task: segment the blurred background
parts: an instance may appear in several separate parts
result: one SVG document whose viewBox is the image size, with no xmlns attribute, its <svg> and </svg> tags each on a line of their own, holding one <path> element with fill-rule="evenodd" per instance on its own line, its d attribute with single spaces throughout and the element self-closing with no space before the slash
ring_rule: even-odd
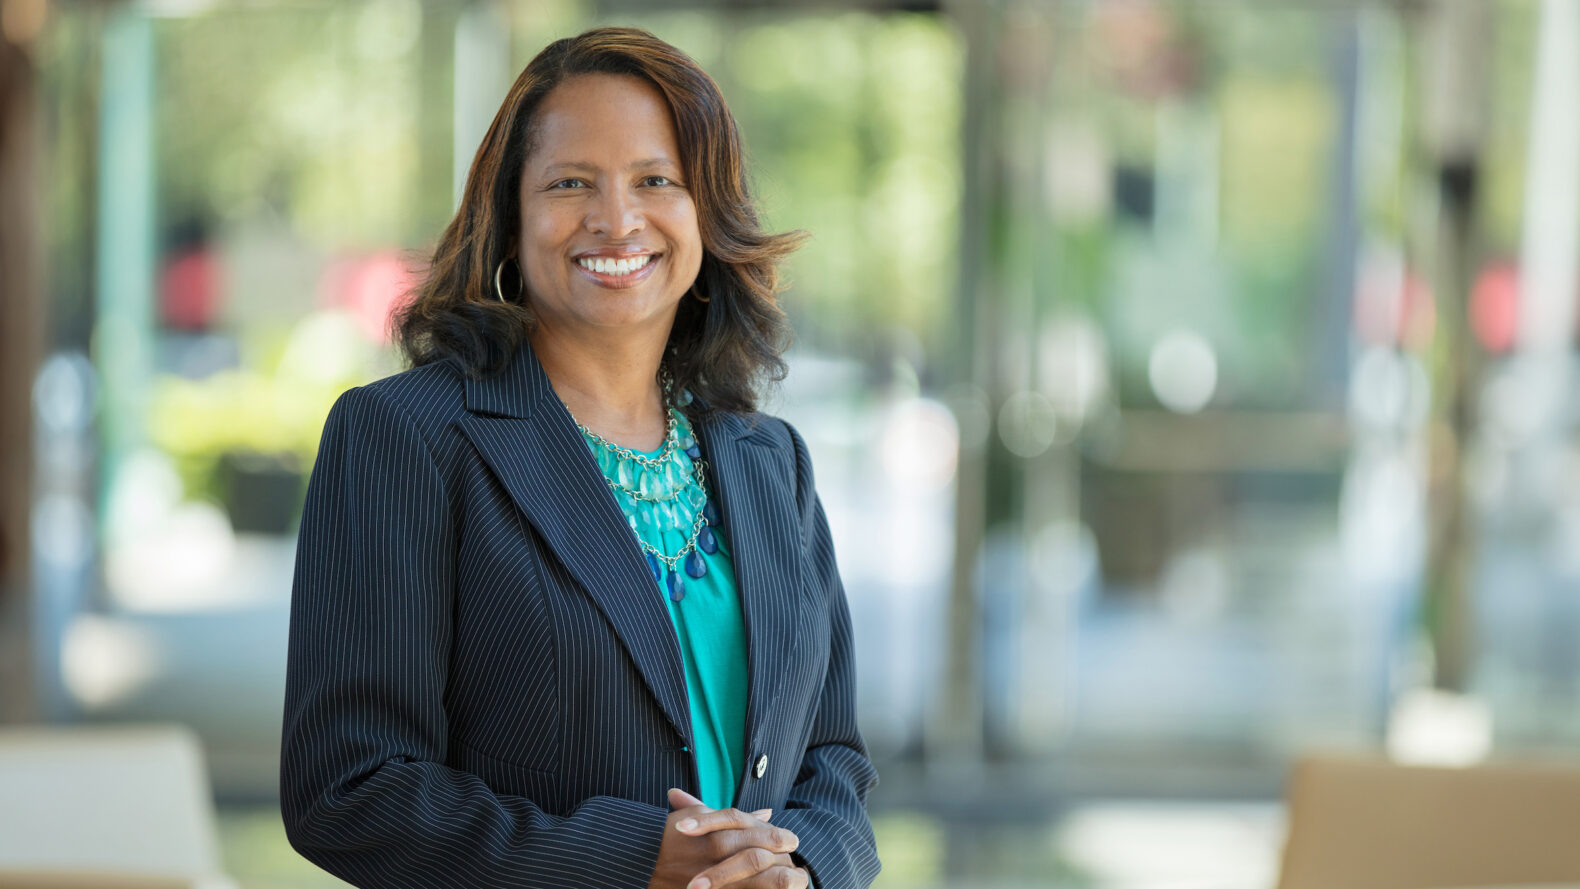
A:
<svg viewBox="0 0 1580 889">
<path fill-rule="evenodd" d="M 439 0 L 2 0 L 0 21 L 0 720 L 72 736 L 100 729 L 177 725 L 199 763 L 194 808 L 214 825 L 202 865 L 249 888 L 341 886 L 287 846 L 275 798 L 295 526 L 326 410 L 341 391 L 403 368 L 384 331 L 387 315 L 451 216 L 476 146 L 519 68 L 549 41 L 603 22 L 643 26 L 688 52 L 719 82 L 741 125 L 768 225 L 814 236 L 788 264 L 791 375 L 765 406 L 795 423 L 811 445 L 854 620 L 862 727 L 882 779 L 870 802 L 887 886 L 1256 887 L 1279 885 L 1290 765 L 1323 750 L 1458 767 L 1509 760 L 1580 764 L 1580 447 L 1573 385 L 1580 251 L 1580 4 L 1562 0 L 1301 3 L 1260 0 L 952 0 L 911 2 Z M 0 818 L 26 821 L 41 803 L 0 780 Z"/>
</svg>

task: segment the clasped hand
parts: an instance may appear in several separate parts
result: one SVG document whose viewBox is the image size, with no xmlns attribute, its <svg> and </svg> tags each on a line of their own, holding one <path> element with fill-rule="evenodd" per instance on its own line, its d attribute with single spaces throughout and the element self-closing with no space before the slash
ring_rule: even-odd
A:
<svg viewBox="0 0 1580 889">
<path fill-rule="evenodd" d="M 811 878 L 805 869 L 796 866 L 788 853 L 798 848 L 799 838 L 790 830 L 767 824 L 772 810 L 764 809 L 748 813 L 732 808 L 713 810 L 683 790 L 671 787 L 668 796 L 671 807 L 649 889 L 717 889 L 726 885 L 739 889 L 807 889 Z"/>
</svg>

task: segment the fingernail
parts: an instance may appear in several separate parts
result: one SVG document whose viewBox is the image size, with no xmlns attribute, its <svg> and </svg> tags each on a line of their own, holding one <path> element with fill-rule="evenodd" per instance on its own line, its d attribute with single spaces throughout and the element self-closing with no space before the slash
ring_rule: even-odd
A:
<svg viewBox="0 0 1580 889">
<path fill-rule="evenodd" d="M 710 885 L 710 881 L 706 878 L 701 878 L 699 877 L 690 884 L 688 885 L 688 889 L 709 889 Z"/>
<path fill-rule="evenodd" d="M 676 824 L 677 829 L 683 831 L 689 831 L 695 829 L 698 823 L 694 818 L 686 818 Z M 703 882 L 706 883 L 705 879 Z"/>
<path fill-rule="evenodd" d="M 762 820 L 768 820 L 772 815 L 774 809 L 768 808 L 760 809 L 753 812 L 754 817 L 756 817 Z"/>
</svg>

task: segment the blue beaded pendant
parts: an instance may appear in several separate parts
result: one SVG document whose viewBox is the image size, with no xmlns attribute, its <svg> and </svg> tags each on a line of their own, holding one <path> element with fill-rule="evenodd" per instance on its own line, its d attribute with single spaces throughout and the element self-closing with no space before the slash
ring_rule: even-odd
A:
<svg viewBox="0 0 1580 889">
<path fill-rule="evenodd" d="M 666 586 L 670 600 L 678 603 L 683 600 L 685 593 L 684 584 L 677 572 L 671 571 L 666 575 Z"/>
<path fill-rule="evenodd" d="M 707 524 L 712 525 L 720 525 L 719 513 L 714 501 L 710 498 L 704 503 L 704 514 Z"/>
<path fill-rule="evenodd" d="M 644 556 L 648 566 L 655 579 L 655 583 L 663 584 L 663 571 L 662 564 L 658 558 L 652 553 L 644 550 Z"/>
<path fill-rule="evenodd" d="M 702 455 L 700 449 L 701 448 L 694 444 L 693 445 L 684 449 L 686 454 L 693 459 L 700 459 Z"/>
<path fill-rule="evenodd" d="M 704 525 L 699 531 L 697 539 L 697 546 L 704 552 L 708 554 L 712 554 L 716 552 L 718 548 L 717 541 L 710 527 Z"/>
<path fill-rule="evenodd" d="M 695 578 L 702 578 L 707 572 L 707 567 L 705 562 L 698 551 L 692 550 L 686 557 L 684 562 L 686 573 Z"/>
</svg>

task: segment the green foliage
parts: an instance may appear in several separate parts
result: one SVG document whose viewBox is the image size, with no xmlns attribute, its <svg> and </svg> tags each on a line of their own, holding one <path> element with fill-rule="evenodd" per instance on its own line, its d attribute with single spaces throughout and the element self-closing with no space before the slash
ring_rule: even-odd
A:
<svg viewBox="0 0 1580 889">
<path fill-rule="evenodd" d="M 837 339 L 839 331 L 898 324 L 925 336 L 946 321 L 956 280 L 955 262 L 960 188 L 958 134 L 963 56 L 962 42 L 944 19 L 932 14 L 802 14 L 744 13 L 665 13 L 619 20 L 647 28 L 692 54 L 720 83 L 742 130 L 757 195 L 771 228 L 807 230 L 813 237 L 787 264 L 787 305 L 803 338 Z"/>
<path fill-rule="evenodd" d="M 160 199 L 166 219 L 196 218 L 220 222 L 262 215 L 282 214 L 311 242 L 368 247 L 419 240 L 444 221 L 418 218 L 419 190 L 449 189 L 449 181 L 423 181 L 417 176 L 419 144 L 434 144 L 425 131 L 442 130 L 446 138 L 451 124 L 449 109 L 424 108 L 419 101 L 419 79 L 448 74 L 418 52 L 425 7 L 414 0 L 377 0 L 360 4 L 228 6 L 210 15 L 159 20 L 157 33 L 159 58 L 157 118 Z"/>
</svg>

